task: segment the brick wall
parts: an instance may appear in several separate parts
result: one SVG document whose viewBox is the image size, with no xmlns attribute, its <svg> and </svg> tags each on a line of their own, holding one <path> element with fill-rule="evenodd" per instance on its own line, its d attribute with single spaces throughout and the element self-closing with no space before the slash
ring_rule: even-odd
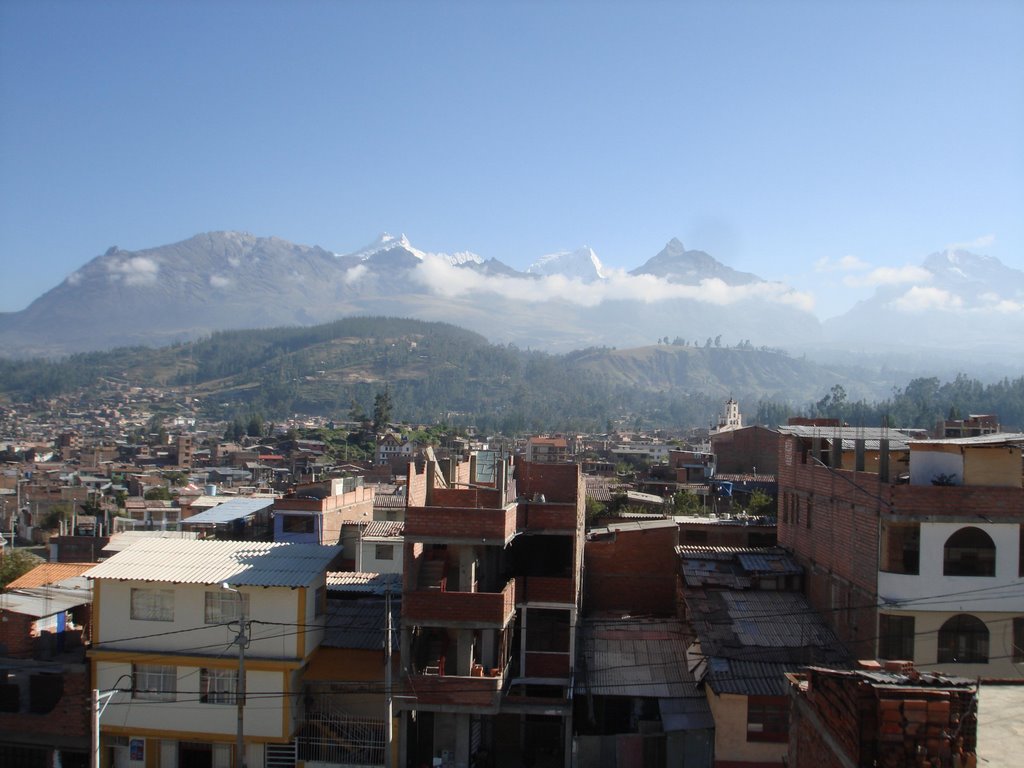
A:
<svg viewBox="0 0 1024 768">
<path fill-rule="evenodd" d="M 409 507 L 406 512 L 406 518 L 404 530 L 407 540 L 418 536 L 431 537 L 441 537 L 453 540 L 472 539 L 476 541 L 487 540 L 488 544 L 506 541 L 513 536 L 516 530 L 517 511 L 514 506 L 507 509 L 448 509 L 440 507 Z"/>
<path fill-rule="evenodd" d="M 502 677 L 435 676 L 431 675 L 416 675 L 407 677 L 404 681 L 406 689 L 402 692 L 406 707 L 413 708 L 435 706 L 459 706 L 468 708 L 491 709 L 497 706 Z M 411 699 L 417 702 L 415 706 L 408 704 Z"/>
<path fill-rule="evenodd" d="M 805 688 L 794 689 L 790 733 L 789 764 L 795 768 L 828 768 L 843 765 L 842 757 L 858 765 L 876 765 L 897 768 L 913 764 L 920 751 L 936 761 L 944 754 L 947 758 L 961 746 L 970 753 L 976 749 L 976 718 L 967 715 L 971 710 L 974 691 L 970 688 L 944 689 L 897 685 L 878 687 L 867 684 L 862 676 L 814 669 L 809 669 Z M 961 745 L 947 735 L 955 733 L 962 739 Z"/>
<path fill-rule="evenodd" d="M 512 615 L 515 602 L 515 582 L 510 582 L 501 593 L 459 592 L 432 590 L 406 592 L 403 596 L 402 615 L 404 619 L 417 624 L 440 626 L 455 624 L 468 624 L 503 628 Z"/>
<path fill-rule="evenodd" d="M 675 548 L 678 542 L 678 529 L 673 526 L 635 531 L 618 531 L 613 538 L 588 540 L 585 545 L 584 610 L 589 613 L 608 610 L 627 611 L 634 614 L 676 615 L 675 593 L 678 564 Z"/>
<path fill-rule="evenodd" d="M 716 457 L 716 470 L 720 473 L 752 473 L 755 466 L 758 474 L 774 474 L 778 472 L 779 434 L 764 427 L 753 426 L 716 434 L 711 437 L 712 450 Z"/>
<path fill-rule="evenodd" d="M 3 610 L 3 621 L 0 621 L 0 656 L 7 656 L 13 658 L 32 658 L 36 640 L 32 637 L 34 618 L 26 615 Z"/>
<path fill-rule="evenodd" d="M 579 466 L 574 464 L 550 464 L 532 463 L 516 459 L 516 475 L 518 491 L 529 498 L 537 494 L 543 494 L 548 502 L 555 502 L 575 504 L 585 499 L 585 490 Z"/>
<path fill-rule="evenodd" d="M 57 746 L 73 746 L 88 747 L 90 730 L 90 704 L 91 690 L 85 665 L 63 665 L 63 692 L 55 707 L 49 713 L 35 714 L 28 712 L 28 701 L 22 701 L 22 713 L 0 713 L 0 731 L 5 734 L 4 741 L 17 743 L 22 740 L 15 734 L 25 735 L 24 743 L 47 743 Z"/>
</svg>

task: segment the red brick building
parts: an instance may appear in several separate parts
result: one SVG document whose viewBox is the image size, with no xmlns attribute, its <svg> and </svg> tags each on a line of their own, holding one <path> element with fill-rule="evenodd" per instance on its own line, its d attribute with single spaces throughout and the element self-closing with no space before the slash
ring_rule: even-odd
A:
<svg viewBox="0 0 1024 768">
<path fill-rule="evenodd" d="M 1019 595 L 1024 582 L 1024 495 L 1021 453 L 1024 435 L 993 435 L 953 440 L 910 440 L 894 431 L 886 437 L 864 435 L 862 430 L 835 428 L 816 433 L 795 432 L 784 437 L 780 451 L 778 543 L 790 550 L 807 570 L 808 598 L 858 658 L 912 659 L 917 666 L 983 679 L 1021 679 L 1019 664 L 1024 658 L 1024 614 Z"/>
<path fill-rule="evenodd" d="M 621 615 L 675 616 L 678 561 L 675 550 L 679 540 L 678 525 L 670 519 L 626 522 L 618 522 L 588 531 L 585 554 L 587 580 L 583 606 L 587 614 L 614 612 Z"/>
<path fill-rule="evenodd" d="M 472 454 L 469 462 L 447 461 L 409 467 L 404 552 L 404 581 L 402 609 L 400 697 L 395 702 L 400 714 L 400 764 L 428 764 L 447 755 L 458 765 L 499 753 L 538 764 L 569 765 L 572 741 L 571 689 L 575 659 L 575 630 L 581 599 L 585 492 L 579 467 L 572 464 L 537 464 L 484 453 Z"/>
<path fill-rule="evenodd" d="M 710 436 L 712 451 L 715 456 L 717 473 L 777 474 L 778 469 L 778 459 L 780 435 L 777 431 L 761 426 L 750 426 L 737 429 L 714 433 Z"/>
<path fill-rule="evenodd" d="M 846 768 L 850 766 L 878 766 L 885 768 L 926 765 L 971 765 L 976 761 L 977 687 L 969 680 L 917 672 L 911 667 L 897 664 L 884 669 L 840 670 L 810 666 L 804 673 L 790 675 L 791 717 L 788 765 L 792 768 Z"/>
</svg>

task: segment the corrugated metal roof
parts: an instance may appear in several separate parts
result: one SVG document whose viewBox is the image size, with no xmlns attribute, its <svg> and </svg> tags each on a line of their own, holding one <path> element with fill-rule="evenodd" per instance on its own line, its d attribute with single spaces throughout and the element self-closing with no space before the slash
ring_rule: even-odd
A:
<svg viewBox="0 0 1024 768">
<path fill-rule="evenodd" d="M 199 536 L 198 532 L 190 531 L 161 531 L 157 530 L 149 531 L 124 531 L 113 535 L 102 550 L 104 554 L 109 554 L 119 552 L 125 549 L 141 539 L 164 538 L 196 540 Z"/>
<path fill-rule="evenodd" d="M 384 595 L 389 587 L 394 595 L 399 595 L 402 591 L 402 574 L 384 574 L 368 572 L 338 572 L 328 571 L 327 576 L 327 583 L 328 591 L 333 592 L 358 593 Z"/>
<path fill-rule="evenodd" d="M 239 498 L 225 502 L 181 521 L 183 525 L 202 524 L 221 524 L 233 522 L 272 508 L 274 504 L 274 498 Z"/>
<path fill-rule="evenodd" d="M 776 696 L 786 695 L 789 687 L 784 673 L 798 671 L 803 665 L 798 662 L 766 662 L 716 658 L 714 663 L 709 666 L 703 681 L 717 694 Z"/>
<path fill-rule="evenodd" d="M 401 509 L 405 507 L 406 503 L 406 499 L 404 495 L 374 495 L 374 509 Z"/>
<path fill-rule="evenodd" d="M 57 587 L 38 587 L 19 591 L 0 593 L 0 611 L 7 611 L 38 618 L 54 615 L 92 602 L 92 591 L 88 590 Z"/>
<path fill-rule="evenodd" d="M 904 442 L 910 439 L 923 438 L 927 437 L 927 430 L 914 428 L 844 427 L 793 425 L 779 427 L 778 431 L 785 435 L 793 435 L 804 438 L 820 437 L 829 439 L 840 438 L 845 440 L 864 439 L 871 440 L 890 439 L 890 447 L 895 442 Z"/>
<path fill-rule="evenodd" d="M 404 532 L 404 523 L 397 521 L 385 521 L 375 520 L 368 523 L 362 532 L 362 539 L 385 538 L 390 538 L 401 537 Z"/>
<path fill-rule="evenodd" d="M 751 695 L 778 695 L 784 691 L 779 671 L 796 671 L 809 664 L 824 663 L 843 666 L 850 662 L 848 655 L 835 635 L 799 593 L 750 590 L 742 591 L 707 590 L 687 592 L 687 613 L 694 618 L 692 625 L 699 638 L 701 651 L 708 660 L 704 679 L 715 691 Z"/>
<path fill-rule="evenodd" d="M 996 447 L 1008 445 L 1015 445 L 1024 442 L 1024 433 L 997 433 L 991 434 L 957 438 L 911 440 L 911 445 L 956 445 L 967 446 Z"/>
<path fill-rule="evenodd" d="M 324 638 L 321 644 L 327 647 L 375 650 L 383 650 L 385 629 L 385 600 L 371 598 L 355 600 L 329 600 L 327 606 L 327 618 Z M 399 651 L 401 604 L 400 600 L 393 600 L 391 605 L 392 621 L 392 650 Z"/>
<path fill-rule="evenodd" d="M 581 645 L 584 664 L 577 677 L 576 692 L 582 694 L 660 698 L 703 698 L 692 675 L 687 668 L 685 640 L 682 624 L 674 620 L 654 620 L 630 619 L 625 621 L 593 620 L 583 622 L 581 629 Z"/>
<path fill-rule="evenodd" d="M 790 554 L 782 552 L 774 552 L 770 553 L 743 553 L 737 554 L 738 561 L 745 571 L 749 573 L 766 573 L 788 575 L 799 575 L 804 571 Z"/>
<path fill-rule="evenodd" d="M 86 577 L 94 579 L 111 579 L 177 583 L 214 584 L 226 582 L 232 585 L 302 587 L 315 582 L 341 550 L 339 546 L 269 542 L 163 539 L 143 539 L 87 572 Z"/>
</svg>

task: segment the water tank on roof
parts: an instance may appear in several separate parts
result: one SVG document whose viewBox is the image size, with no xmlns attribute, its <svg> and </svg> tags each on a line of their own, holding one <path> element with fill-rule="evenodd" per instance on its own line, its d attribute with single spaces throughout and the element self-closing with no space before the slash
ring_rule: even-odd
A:
<svg viewBox="0 0 1024 768">
<path fill-rule="evenodd" d="M 205 494 L 211 496 L 217 496 L 217 486 L 214 484 L 209 484 L 205 486 Z"/>
</svg>

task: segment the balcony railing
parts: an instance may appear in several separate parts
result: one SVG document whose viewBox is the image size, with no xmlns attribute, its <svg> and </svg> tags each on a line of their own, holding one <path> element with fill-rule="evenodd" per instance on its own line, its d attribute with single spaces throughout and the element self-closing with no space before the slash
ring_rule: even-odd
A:
<svg viewBox="0 0 1024 768">
<path fill-rule="evenodd" d="M 414 709 L 434 706 L 447 708 L 464 707 L 469 711 L 496 711 L 500 703 L 500 698 L 504 679 L 499 670 L 487 670 L 481 675 L 466 676 L 419 674 L 413 674 L 404 678 L 401 699 L 403 708 Z M 487 672 L 495 672 L 493 676 Z"/>
<path fill-rule="evenodd" d="M 419 539 L 441 541 L 501 544 L 512 538 L 516 532 L 516 505 L 510 505 L 504 508 L 446 507 L 411 507 L 407 508 L 404 532 L 407 539 L 415 540 Z"/>
<path fill-rule="evenodd" d="M 500 593 L 443 591 L 435 589 L 419 590 L 405 593 L 403 600 L 403 620 L 417 624 L 444 627 L 465 627 L 502 629 L 510 622 L 514 612 L 516 590 L 514 581 L 510 580 Z"/>
</svg>

